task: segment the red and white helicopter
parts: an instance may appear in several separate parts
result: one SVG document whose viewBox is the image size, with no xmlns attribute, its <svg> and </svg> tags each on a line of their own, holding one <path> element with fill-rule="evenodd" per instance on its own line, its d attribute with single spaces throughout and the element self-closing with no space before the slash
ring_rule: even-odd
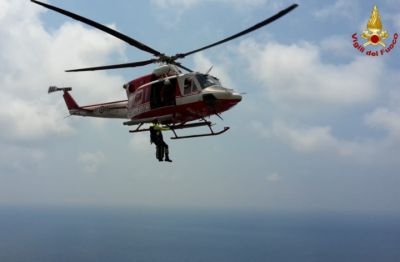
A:
<svg viewBox="0 0 400 262">
<path fill-rule="evenodd" d="M 173 139 L 220 135 L 230 129 L 226 126 L 222 131 L 214 132 L 212 125 L 206 118 L 216 114 L 219 118 L 221 113 L 228 110 L 241 101 L 242 96 L 233 90 L 223 87 L 218 79 L 208 73 L 195 72 L 176 61 L 193 54 L 224 43 L 256 30 L 276 20 L 290 12 L 299 5 L 294 4 L 276 14 L 245 30 L 216 42 L 189 52 L 168 56 L 124 34 L 89 19 L 51 5 L 34 0 L 30 1 L 96 28 L 117 38 L 141 50 L 152 54 L 155 58 L 143 61 L 128 63 L 70 70 L 65 72 L 77 72 L 103 70 L 143 66 L 155 63 L 162 64 L 151 73 L 131 81 L 123 85 L 127 95 L 127 100 L 84 106 L 79 106 L 70 94 L 71 87 L 60 88 L 53 86 L 49 88 L 49 93 L 63 91 L 64 100 L 71 115 L 107 118 L 116 118 L 129 119 L 123 124 L 130 126 L 138 125 L 131 133 L 149 131 L 143 125 L 157 120 L 171 129 L 174 134 Z M 185 136 L 178 136 L 174 130 L 192 127 L 209 126 L 210 133 Z M 188 72 L 184 74 L 180 69 Z"/>
</svg>

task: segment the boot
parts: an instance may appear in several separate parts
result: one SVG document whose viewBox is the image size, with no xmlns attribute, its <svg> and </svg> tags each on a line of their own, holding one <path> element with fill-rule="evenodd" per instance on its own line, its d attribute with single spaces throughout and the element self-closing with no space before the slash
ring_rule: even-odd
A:
<svg viewBox="0 0 400 262">
<path fill-rule="evenodd" d="M 167 145 L 162 149 L 164 149 L 165 157 L 165 161 L 169 162 L 173 162 L 172 161 L 169 157 L 169 149 Z"/>
<path fill-rule="evenodd" d="M 173 162 L 172 161 L 169 157 L 169 154 L 165 154 L 165 161 L 169 162 Z"/>
</svg>

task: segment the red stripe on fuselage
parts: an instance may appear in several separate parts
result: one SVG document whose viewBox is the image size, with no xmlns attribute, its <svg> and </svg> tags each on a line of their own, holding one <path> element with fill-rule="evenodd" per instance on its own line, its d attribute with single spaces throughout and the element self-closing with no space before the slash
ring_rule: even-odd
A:
<svg viewBox="0 0 400 262">
<path fill-rule="evenodd" d="M 110 102 L 98 104 L 88 105 L 82 107 L 80 108 L 86 109 L 84 108 L 95 107 L 108 106 L 110 105 L 123 103 L 127 104 L 128 100 L 122 100 L 120 101 Z M 120 106 L 120 108 L 126 108 L 126 106 Z"/>
<path fill-rule="evenodd" d="M 173 116 L 171 120 L 165 122 L 174 123 L 186 122 L 199 119 L 216 114 L 218 114 L 228 110 L 237 104 L 241 100 L 218 100 L 215 106 L 208 106 L 202 101 L 195 102 L 181 105 L 168 106 L 150 110 L 150 111 L 137 115 L 131 119 L 136 120 L 144 119 L 155 118 L 167 115 L 171 115 Z"/>
</svg>

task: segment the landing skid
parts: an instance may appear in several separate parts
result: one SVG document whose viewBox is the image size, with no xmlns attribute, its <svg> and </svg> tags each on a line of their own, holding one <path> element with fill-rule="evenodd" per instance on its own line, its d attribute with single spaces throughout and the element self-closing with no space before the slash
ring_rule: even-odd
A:
<svg viewBox="0 0 400 262">
<path fill-rule="evenodd" d="M 199 137 L 214 136 L 222 134 L 229 130 L 229 127 L 224 127 L 224 129 L 218 132 L 214 132 L 214 131 L 212 128 L 212 123 L 207 121 L 206 122 L 200 123 L 189 124 L 180 126 L 170 127 L 175 136 L 170 138 L 175 140 L 178 139 L 194 138 Z M 199 126 L 208 126 L 209 130 L 210 128 L 210 133 L 199 134 L 197 135 L 180 136 L 179 137 L 175 131 L 177 129 L 189 128 L 193 127 L 197 127 Z"/>
<path fill-rule="evenodd" d="M 174 140 L 180 139 L 193 138 L 199 137 L 214 136 L 222 134 L 229 130 L 229 127 L 224 127 L 224 129 L 218 132 L 215 132 L 212 128 L 212 123 L 208 121 L 203 122 L 187 124 L 173 125 L 168 126 L 175 136 L 170 138 Z M 182 136 L 177 135 L 176 131 L 174 130 L 181 129 L 192 128 L 196 127 L 200 127 L 203 126 L 208 126 L 211 132 L 207 133 L 194 135 Z M 128 132 L 132 133 L 136 133 L 150 131 L 149 128 L 145 128 L 141 129 L 141 128 L 143 124 L 140 124 L 135 130 L 131 130 Z"/>
</svg>

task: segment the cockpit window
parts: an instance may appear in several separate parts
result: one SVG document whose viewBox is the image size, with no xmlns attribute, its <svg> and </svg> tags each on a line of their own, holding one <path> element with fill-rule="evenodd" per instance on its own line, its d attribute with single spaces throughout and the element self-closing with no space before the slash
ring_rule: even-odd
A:
<svg viewBox="0 0 400 262">
<path fill-rule="evenodd" d="M 191 93 L 192 80 L 188 78 L 184 80 L 184 95 L 187 95 Z"/>
<path fill-rule="evenodd" d="M 192 78 L 187 78 L 184 80 L 183 87 L 183 94 L 186 95 L 196 94 L 200 88 L 198 83 Z"/>
<path fill-rule="evenodd" d="M 202 89 L 209 87 L 209 86 L 220 85 L 220 83 L 218 79 L 209 75 L 199 74 L 197 74 L 196 77 L 198 81 L 199 82 Z"/>
</svg>

